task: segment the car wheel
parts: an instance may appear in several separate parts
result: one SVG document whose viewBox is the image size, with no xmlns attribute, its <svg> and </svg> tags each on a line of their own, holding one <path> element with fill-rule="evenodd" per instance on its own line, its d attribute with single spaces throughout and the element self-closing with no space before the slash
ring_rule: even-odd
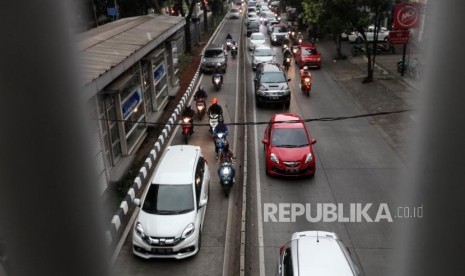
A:
<svg viewBox="0 0 465 276">
<path fill-rule="evenodd" d="M 289 109 L 290 105 L 290 100 L 286 102 L 285 103 L 285 108 L 288 109 Z"/>
<path fill-rule="evenodd" d="M 257 101 L 255 101 L 256 105 L 257 108 L 261 107 L 261 104 L 259 100 L 258 101 L 258 97 L 257 96 L 255 100 Z"/>
<path fill-rule="evenodd" d="M 355 41 L 355 43 L 360 44 L 364 41 L 363 40 L 361 37 L 357 37 Z"/>
</svg>

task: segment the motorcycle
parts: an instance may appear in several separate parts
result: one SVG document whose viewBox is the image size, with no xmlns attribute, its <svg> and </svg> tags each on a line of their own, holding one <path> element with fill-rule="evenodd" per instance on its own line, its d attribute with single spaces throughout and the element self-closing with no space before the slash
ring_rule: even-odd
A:
<svg viewBox="0 0 465 276">
<path fill-rule="evenodd" d="M 181 118 L 182 124 L 182 133 L 185 144 L 188 144 L 188 141 L 190 137 L 192 134 L 192 123 L 191 125 L 193 118 L 191 117 L 186 117 L 188 116 Z"/>
<path fill-rule="evenodd" d="M 215 73 L 212 77 L 212 81 L 214 86 L 217 92 L 218 91 L 221 89 L 222 81 L 223 83 L 222 76 L 220 73 Z"/>
<path fill-rule="evenodd" d="M 311 78 L 309 76 L 305 76 L 301 82 L 301 89 L 304 94 L 308 96 L 310 96 L 311 86 Z"/>
<path fill-rule="evenodd" d="M 226 44 L 228 52 L 230 50 L 231 50 L 232 43 L 232 39 L 226 39 Z"/>
<path fill-rule="evenodd" d="M 291 57 L 287 56 L 288 57 L 284 57 L 284 59 L 283 64 L 286 71 L 288 71 L 290 67 L 291 63 Z"/>
<path fill-rule="evenodd" d="M 231 50 L 231 54 L 234 60 L 236 58 L 238 51 L 237 47 L 236 45 L 232 45 Z"/>
<path fill-rule="evenodd" d="M 218 169 L 218 173 L 220 181 L 220 183 L 223 188 L 226 197 L 228 197 L 231 189 L 235 182 L 235 176 L 234 178 L 235 172 L 234 168 L 231 162 L 224 162 L 222 163 L 221 163 Z"/>
<path fill-rule="evenodd" d="M 410 61 L 401 62 L 403 61 L 401 60 L 397 62 L 397 71 L 402 74 L 402 72 L 408 76 L 414 79 L 419 79 L 418 65 L 416 60 Z"/>
<path fill-rule="evenodd" d="M 381 44 L 377 44 L 376 47 L 376 53 L 377 55 L 385 53 L 395 54 L 395 48 L 394 46 L 390 46 L 388 47 L 385 45 Z M 367 49 L 365 45 L 363 44 L 361 45 L 354 45 L 351 50 L 351 52 L 353 56 L 356 56 L 367 53 Z M 371 48 L 367 48 L 370 50 L 371 50 Z"/>
<path fill-rule="evenodd" d="M 198 98 L 196 99 L 196 103 L 197 117 L 200 122 L 201 121 L 205 113 L 206 107 L 205 98 Z"/>
</svg>

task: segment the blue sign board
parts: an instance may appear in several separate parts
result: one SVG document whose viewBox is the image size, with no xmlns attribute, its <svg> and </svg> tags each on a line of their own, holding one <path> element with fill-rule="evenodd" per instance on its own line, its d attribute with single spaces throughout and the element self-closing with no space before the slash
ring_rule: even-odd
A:
<svg viewBox="0 0 465 276">
<path fill-rule="evenodd" d="M 142 97 L 141 96 L 141 89 L 139 86 L 136 91 L 128 98 L 122 103 L 122 108 L 123 118 L 126 119 L 130 116 L 133 110 L 138 106 L 141 101 Z"/>
<path fill-rule="evenodd" d="M 117 16 L 118 14 L 118 8 L 116 7 L 111 7 L 107 8 L 107 15 L 110 16 Z"/>
<path fill-rule="evenodd" d="M 159 65 L 154 71 L 154 80 L 156 84 L 163 76 L 164 76 L 165 72 L 164 64 L 163 63 Z"/>
</svg>

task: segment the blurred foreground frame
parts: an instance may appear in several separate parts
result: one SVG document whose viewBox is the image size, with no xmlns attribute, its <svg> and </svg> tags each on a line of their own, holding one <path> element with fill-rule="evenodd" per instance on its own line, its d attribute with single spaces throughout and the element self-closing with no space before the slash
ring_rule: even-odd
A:
<svg viewBox="0 0 465 276">
<path fill-rule="evenodd" d="M 463 37 L 457 38 L 457 33 L 462 33 L 465 22 L 465 2 L 461 1 L 445 0 L 443 1 L 428 1 L 426 9 L 427 17 L 424 45 L 426 49 L 425 60 L 429 65 L 420 90 L 422 94 L 417 128 L 410 140 L 412 160 L 408 177 L 403 180 L 404 191 L 398 191 L 400 197 L 404 196 L 405 202 L 420 203 L 424 205 L 424 215 L 422 219 L 400 223 L 394 236 L 397 242 L 394 246 L 399 252 L 390 267 L 399 268 L 394 275 L 406 276 L 417 275 L 465 275 L 465 263 L 462 258 L 465 247 L 465 203 L 465 171 L 463 167 L 465 163 L 465 114 L 463 106 L 465 99 L 463 86 L 465 57 L 463 53 Z"/>
<path fill-rule="evenodd" d="M 107 251 L 101 206 L 99 202 L 90 140 L 88 119 L 83 98 L 79 89 L 80 78 L 77 68 L 77 54 L 71 29 L 78 1 L 47 0 L 43 1 L 3 1 L 0 8 L 1 32 L 3 37 L 1 45 L 0 98 L 2 127 L 1 150 L 0 233 L 8 256 L 10 275 L 109 275 L 109 255 Z"/>
</svg>

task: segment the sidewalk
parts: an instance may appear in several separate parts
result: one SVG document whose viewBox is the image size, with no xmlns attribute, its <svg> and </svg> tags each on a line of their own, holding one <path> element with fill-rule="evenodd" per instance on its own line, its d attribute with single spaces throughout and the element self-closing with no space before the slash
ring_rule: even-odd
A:
<svg viewBox="0 0 465 276">
<path fill-rule="evenodd" d="M 414 109 L 417 104 L 420 93 L 418 88 L 420 82 L 402 77 L 396 71 L 396 63 L 401 57 L 401 53 L 393 55 L 380 55 L 376 57 L 376 66 L 374 72 L 374 81 L 370 83 L 362 83 L 363 78 L 367 75 L 367 58 L 362 56 L 354 57 L 350 56 L 345 60 L 332 60 L 336 53 L 336 46 L 332 40 L 322 40 L 317 45 L 322 53 L 323 65 L 326 70 L 328 70 L 334 80 L 348 93 L 359 108 L 360 113 L 369 113 L 384 112 Z M 369 117 L 368 121 L 378 129 L 384 138 L 405 164 L 407 157 L 407 139 L 414 123 L 413 111 L 405 113 L 384 115 Z M 344 49 L 346 55 L 351 53 Z"/>
</svg>

